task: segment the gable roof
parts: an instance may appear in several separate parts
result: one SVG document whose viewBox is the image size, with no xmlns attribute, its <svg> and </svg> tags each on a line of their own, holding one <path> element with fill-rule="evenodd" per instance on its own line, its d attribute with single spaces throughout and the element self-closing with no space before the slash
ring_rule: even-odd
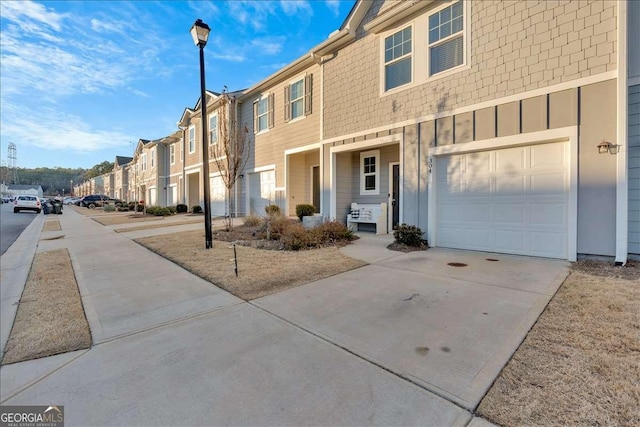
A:
<svg viewBox="0 0 640 427">
<path fill-rule="evenodd" d="M 125 165 L 133 160 L 133 158 L 131 157 L 120 156 L 116 156 L 115 159 L 115 165 L 120 166 L 121 166 Z"/>
</svg>

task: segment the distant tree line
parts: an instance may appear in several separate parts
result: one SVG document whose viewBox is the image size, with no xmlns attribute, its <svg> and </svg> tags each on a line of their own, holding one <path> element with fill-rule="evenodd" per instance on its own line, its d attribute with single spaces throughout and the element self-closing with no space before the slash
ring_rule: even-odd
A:
<svg viewBox="0 0 640 427">
<path fill-rule="evenodd" d="M 92 178 L 112 171 L 114 166 L 113 162 L 105 161 L 96 165 L 89 169 L 77 168 L 48 168 L 44 167 L 31 169 L 27 168 L 17 168 L 17 182 L 13 182 L 13 175 L 9 169 L 5 166 L 0 166 L 0 181 L 8 185 L 12 184 L 33 185 L 41 185 L 45 195 L 53 195 L 62 194 L 64 189 L 64 194 L 70 194 L 71 180 L 74 186 L 82 183 Z"/>
</svg>

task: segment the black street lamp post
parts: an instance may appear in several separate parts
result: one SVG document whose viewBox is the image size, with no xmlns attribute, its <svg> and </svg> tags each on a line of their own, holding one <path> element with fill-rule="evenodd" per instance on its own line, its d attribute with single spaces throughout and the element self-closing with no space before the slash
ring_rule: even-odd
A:
<svg viewBox="0 0 640 427">
<path fill-rule="evenodd" d="M 209 26 L 200 19 L 197 19 L 192 27 L 190 31 L 194 42 L 199 48 L 200 54 L 200 72 L 201 90 L 200 105 L 201 109 L 202 131 L 203 169 L 204 206 L 205 226 L 205 245 L 206 249 L 212 248 L 212 228 L 211 223 L 210 200 L 209 163 L 207 137 L 206 106 L 205 64 L 204 63 L 204 48 L 207 42 L 210 30 Z"/>
</svg>

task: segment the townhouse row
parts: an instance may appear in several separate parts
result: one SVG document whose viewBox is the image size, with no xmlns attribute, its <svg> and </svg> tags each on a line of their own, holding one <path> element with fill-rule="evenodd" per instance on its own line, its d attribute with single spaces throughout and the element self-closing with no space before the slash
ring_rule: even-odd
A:
<svg viewBox="0 0 640 427">
<path fill-rule="evenodd" d="M 227 195 L 220 172 L 210 161 L 211 212 L 214 216 L 263 214 L 266 204 L 278 204 L 286 215 L 294 215 L 296 204 L 312 204 L 323 217 L 345 221 L 353 203 L 378 205 L 386 211 L 385 233 L 401 222 L 421 226 L 430 245 L 573 260 L 582 254 L 614 257 L 619 264 L 640 254 L 640 48 L 640 2 L 622 0 L 554 1 L 373 0 L 357 1 L 339 29 L 303 56 L 248 89 L 232 93 L 221 115 L 221 94 L 208 91 L 205 105 L 209 131 L 208 147 L 219 143 L 219 127 L 233 123 L 248 127 L 249 159 L 232 192 Z M 118 198 L 146 201 L 149 205 L 203 205 L 201 100 L 184 111 L 175 133 L 159 140 L 140 140 L 131 158 L 117 157 L 113 173 L 101 177 L 102 192 Z M 84 183 L 75 193 L 96 192 L 98 184 Z"/>
</svg>

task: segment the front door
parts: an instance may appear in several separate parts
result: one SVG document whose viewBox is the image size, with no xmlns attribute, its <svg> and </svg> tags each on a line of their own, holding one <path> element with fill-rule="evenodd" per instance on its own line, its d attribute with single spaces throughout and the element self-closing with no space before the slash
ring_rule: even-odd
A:
<svg viewBox="0 0 640 427">
<path fill-rule="evenodd" d="M 313 166 L 312 171 L 312 190 L 313 204 L 315 208 L 315 212 L 318 213 L 320 212 L 320 166 Z"/>
<path fill-rule="evenodd" d="M 392 164 L 392 178 L 391 193 L 392 225 L 392 229 L 399 224 L 400 200 L 400 184 L 399 180 L 400 174 L 399 164 Z"/>
</svg>

